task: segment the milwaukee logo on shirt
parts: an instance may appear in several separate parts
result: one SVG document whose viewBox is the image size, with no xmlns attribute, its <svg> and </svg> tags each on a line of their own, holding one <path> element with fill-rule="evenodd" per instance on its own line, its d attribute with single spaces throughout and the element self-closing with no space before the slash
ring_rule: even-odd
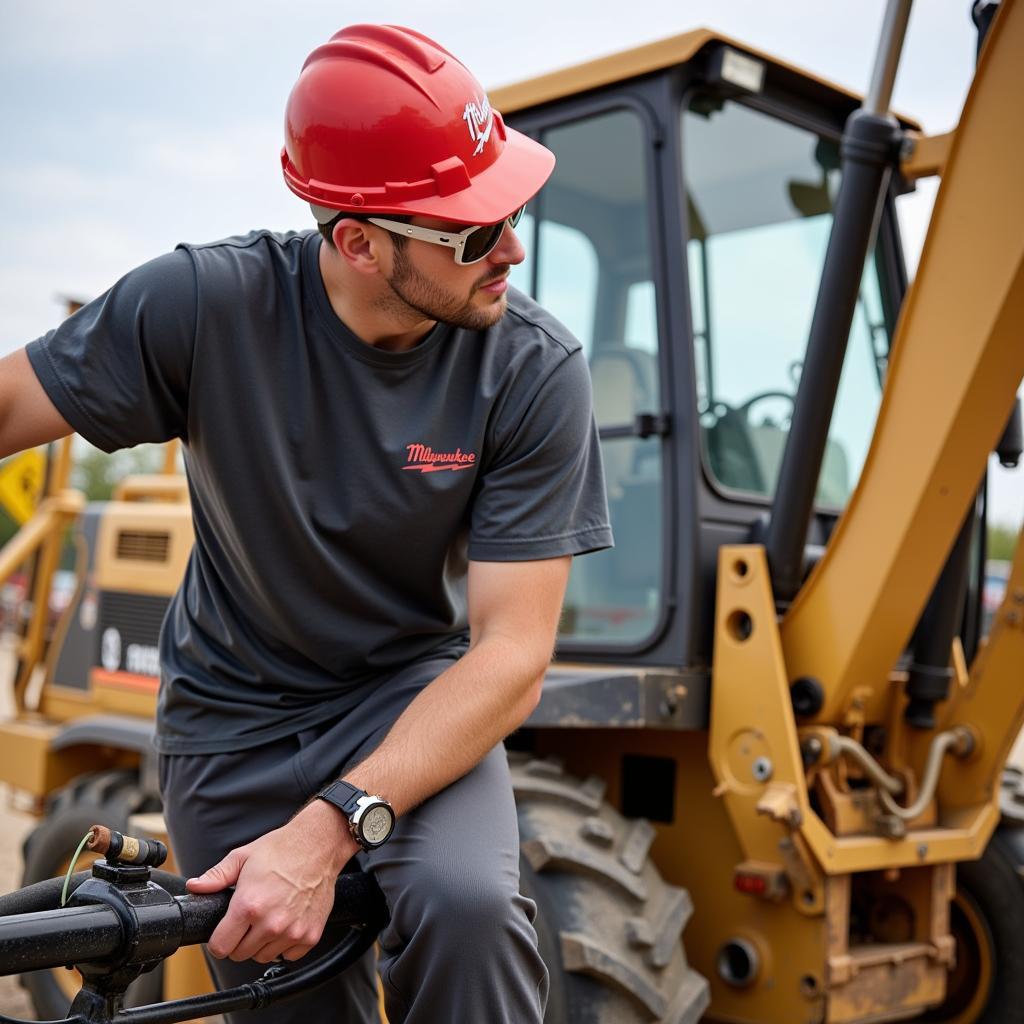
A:
<svg viewBox="0 0 1024 1024">
<path fill-rule="evenodd" d="M 435 452 L 431 447 L 418 443 L 413 443 L 406 446 L 407 454 L 407 465 L 403 466 L 403 470 L 417 470 L 423 473 L 450 470 L 454 471 L 472 468 L 476 462 L 476 454 L 472 452 L 463 452 L 459 447 L 453 452 Z"/>
</svg>

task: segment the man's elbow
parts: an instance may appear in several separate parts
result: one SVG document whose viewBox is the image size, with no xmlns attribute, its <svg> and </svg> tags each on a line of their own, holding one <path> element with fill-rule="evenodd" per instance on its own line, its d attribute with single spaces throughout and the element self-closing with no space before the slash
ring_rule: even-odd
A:
<svg viewBox="0 0 1024 1024">
<path fill-rule="evenodd" d="M 535 674 L 526 692 L 524 703 L 526 707 L 526 713 L 524 717 L 527 717 L 535 711 L 539 704 L 543 693 L 543 686 L 548 665 L 546 663 L 537 675 Z"/>
</svg>

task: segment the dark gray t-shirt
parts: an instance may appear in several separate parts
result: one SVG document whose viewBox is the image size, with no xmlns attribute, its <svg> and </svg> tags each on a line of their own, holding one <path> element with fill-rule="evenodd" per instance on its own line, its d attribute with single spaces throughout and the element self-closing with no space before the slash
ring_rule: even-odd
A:
<svg viewBox="0 0 1024 1024">
<path fill-rule="evenodd" d="M 541 559 L 605 548 L 611 544 L 587 365 L 579 344 L 562 325 L 527 297 L 510 288 L 508 312 L 496 326 L 480 333 L 439 325 L 414 349 L 396 353 L 372 348 L 352 334 L 332 311 L 318 267 L 319 234 L 256 233 L 208 245 L 184 246 L 137 269 L 27 350 L 35 372 L 56 407 L 74 429 L 103 450 L 182 438 L 196 538 L 183 583 L 170 604 L 160 639 L 162 676 L 157 745 L 165 754 L 240 750 L 319 723 L 354 705 L 376 681 L 409 661 L 466 647 L 466 562 Z"/>
</svg>

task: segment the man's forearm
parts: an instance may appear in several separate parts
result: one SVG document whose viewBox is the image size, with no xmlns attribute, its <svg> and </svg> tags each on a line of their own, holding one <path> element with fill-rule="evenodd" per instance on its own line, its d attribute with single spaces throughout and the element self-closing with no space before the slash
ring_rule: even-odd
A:
<svg viewBox="0 0 1024 1024">
<path fill-rule="evenodd" d="M 536 705 L 547 661 L 513 639 L 497 635 L 486 637 L 424 689 L 404 711 L 379 747 L 344 777 L 355 786 L 387 798 L 400 816 L 468 772 L 503 738 L 523 723 Z"/>
</svg>

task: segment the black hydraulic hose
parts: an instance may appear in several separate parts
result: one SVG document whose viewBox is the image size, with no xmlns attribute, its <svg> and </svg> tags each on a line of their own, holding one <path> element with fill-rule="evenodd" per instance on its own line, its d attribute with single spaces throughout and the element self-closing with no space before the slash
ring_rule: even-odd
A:
<svg viewBox="0 0 1024 1024">
<path fill-rule="evenodd" d="M 115 911 L 108 906 L 59 907 L 62 878 L 46 880 L 0 898 L 0 975 L 17 974 L 71 964 L 86 964 L 115 958 L 125 941 L 122 923 Z M 182 922 L 181 945 L 206 943 L 226 912 L 233 890 L 205 895 L 188 895 L 183 877 L 154 869 L 151 879 L 174 896 Z M 368 945 L 388 917 L 383 898 L 373 877 L 359 871 L 340 875 L 336 883 L 334 905 L 328 921 L 333 924 L 364 928 L 371 933 Z M 72 876 L 72 891 L 92 875 L 87 871 Z"/>
<path fill-rule="evenodd" d="M 8 894 L 0 895 L 0 918 L 40 911 L 57 909 L 60 905 L 60 899 L 63 883 L 63 877 L 57 877 L 40 881 Z M 184 878 L 172 873 L 152 868 L 150 878 L 172 895 L 185 895 L 187 891 Z M 67 890 L 70 896 L 83 882 L 92 877 L 91 871 L 83 870 L 73 874 Z"/>
<path fill-rule="evenodd" d="M 153 1005 L 119 1011 L 112 1019 L 112 1024 L 175 1024 L 198 1017 L 264 1007 L 324 983 L 358 960 L 372 945 L 382 921 L 378 921 L 364 930 L 353 929 L 344 939 L 310 964 L 301 966 L 274 965 L 263 977 L 253 982 L 220 992 Z"/>
<path fill-rule="evenodd" d="M 227 911 L 233 890 L 228 890 L 222 892 L 200 896 L 187 895 L 176 898 L 182 917 L 182 933 L 181 946 L 206 943 Z"/>
<path fill-rule="evenodd" d="M 333 924 L 353 926 L 368 925 L 379 930 L 388 920 L 390 916 L 382 893 L 372 874 L 356 871 L 340 875 L 336 883 L 334 902 L 328 921 Z"/>
<path fill-rule="evenodd" d="M 336 882 L 334 903 L 328 919 L 329 924 L 356 927 L 363 927 L 376 921 L 378 930 L 388 918 L 382 895 L 372 876 L 359 872 L 340 875 Z M 182 945 L 199 944 L 206 942 L 226 912 L 233 890 L 226 890 L 219 893 L 201 896 L 189 895 L 176 897 L 182 916 L 183 924 Z"/>
<path fill-rule="evenodd" d="M 60 908 L 63 879 L 59 877 L 45 880 L 0 897 L 0 975 L 18 974 L 70 964 L 86 964 L 114 958 L 125 942 L 123 923 L 115 911 L 108 906 L 96 905 Z M 230 896 L 230 892 L 201 898 L 189 918 L 197 924 L 182 943 L 196 943 L 205 941 L 226 909 Z M 185 880 L 179 876 L 154 869 L 150 874 L 153 881 L 173 895 L 186 894 Z M 73 874 L 69 887 L 70 894 L 92 876 L 90 870 Z M 207 925 L 210 929 L 203 934 L 201 929 Z"/>
<path fill-rule="evenodd" d="M 58 877 L 44 880 L 0 896 L 0 918 L 56 909 L 60 904 L 60 899 L 63 882 L 63 878 Z M 88 871 L 81 871 L 73 874 L 69 889 L 69 893 L 75 889 L 92 874 Z"/>
<path fill-rule="evenodd" d="M 377 920 L 364 929 L 354 929 L 327 953 L 306 965 L 273 965 L 261 979 L 225 991 L 119 1011 L 112 1016 L 100 1018 L 110 1024 L 175 1024 L 201 1017 L 241 1010 L 262 1008 L 322 984 L 353 964 L 370 948 L 383 921 Z M 0 1015 L 0 1024 L 37 1024 L 33 1022 Z M 86 1024 L 86 1016 L 76 1015 L 54 1024 Z"/>
<path fill-rule="evenodd" d="M 0 919 L 0 975 L 17 974 L 75 963 L 86 963 L 108 959 L 116 954 L 124 941 L 124 930 L 117 914 L 111 908 L 100 906 L 86 906 L 28 913 Z"/>
<path fill-rule="evenodd" d="M 950 666 L 951 646 L 962 619 L 970 561 L 971 543 L 975 520 L 973 502 L 920 619 L 911 643 L 913 658 L 908 668 L 908 680 L 904 689 L 909 699 L 904 712 L 905 721 L 916 729 L 935 729 L 935 706 L 948 698 L 954 672 Z"/>
</svg>

